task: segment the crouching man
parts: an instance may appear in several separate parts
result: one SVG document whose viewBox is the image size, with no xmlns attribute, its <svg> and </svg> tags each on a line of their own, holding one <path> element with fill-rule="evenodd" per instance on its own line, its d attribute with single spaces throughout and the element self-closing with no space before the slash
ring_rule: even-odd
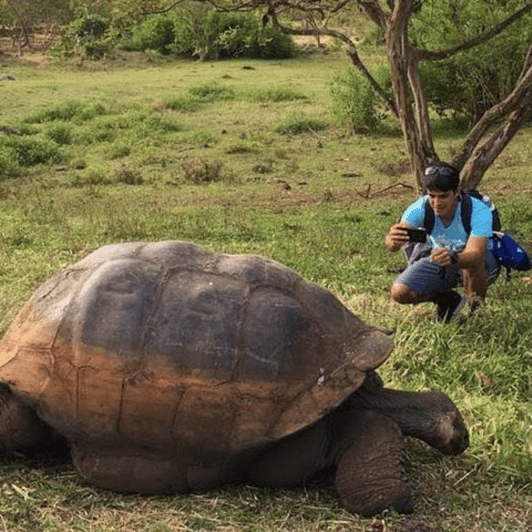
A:
<svg viewBox="0 0 532 532">
<path fill-rule="evenodd" d="M 452 288 L 463 285 L 466 296 L 473 310 L 484 300 L 488 287 L 498 276 L 500 267 L 492 253 L 492 213 L 489 207 L 479 199 L 469 196 L 470 232 L 464 225 L 462 204 L 465 200 L 460 191 L 460 177 L 457 169 L 444 163 L 429 166 L 424 172 L 423 183 L 426 194 L 410 206 L 404 213 L 400 222 L 392 225 L 384 240 L 387 251 L 396 252 L 403 247 L 408 263 L 407 268 L 396 278 L 391 289 L 391 298 L 401 304 L 416 304 L 421 302 L 432 301 L 436 303 L 438 319 L 449 322 L 456 316 L 465 303 L 465 299 Z M 408 233 L 408 228 L 427 228 L 427 236 L 422 242 L 414 243 Z"/>
</svg>

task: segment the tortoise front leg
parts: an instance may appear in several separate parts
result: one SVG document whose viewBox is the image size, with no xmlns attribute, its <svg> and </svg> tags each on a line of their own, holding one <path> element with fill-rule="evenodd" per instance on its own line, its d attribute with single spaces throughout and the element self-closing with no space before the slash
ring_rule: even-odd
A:
<svg viewBox="0 0 532 532">
<path fill-rule="evenodd" d="M 353 512 L 365 516 L 372 516 L 386 509 L 393 509 L 400 513 L 411 513 L 413 509 L 410 488 L 407 480 L 404 464 L 406 455 L 404 438 L 400 429 L 394 421 L 380 414 L 370 411 L 355 411 L 349 413 L 341 429 L 340 446 L 337 458 L 336 487 L 344 507 Z"/>
<path fill-rule="evenodd" d="M 57 436 L 51 428 L 38 418 L 35 412 L 14 395 L 10 388 L 5 383 L 0 383 L 0 454 L 7 455 L 17 452 L 25 453 L 29 452 L 42 450 L 48 447 L 57 440 Z"/>
</svg>

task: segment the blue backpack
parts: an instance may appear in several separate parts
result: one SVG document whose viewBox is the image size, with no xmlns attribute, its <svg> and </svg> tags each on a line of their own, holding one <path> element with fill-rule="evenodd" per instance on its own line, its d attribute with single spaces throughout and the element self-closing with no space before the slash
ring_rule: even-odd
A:
<svg viewBox="0 0 532 532">
<path fill-rule="evenodd" d="M 471 229 L 472 197 L 483 201 L 490 209 L 492 213 L 493 245 L 493 254 L 499 264 L 507 269 L 506 280 L 511 281 L 511 269 L 523 271 L 530 270 L 532 266 L 529 256 L 520 244 L 516 241 L 507 233 L 501 230 L 501 223 L 499 214 L 496 208 L 488 196 L 482 194 L 476 190 L 462 191 L 461 200 L 461 217 L 463 226 L 469 236 Z M 435 218 L 434 212 L 428 201 L 425 202 L 424 227 L 429 235 L 434 228 Z"/>
</svg>

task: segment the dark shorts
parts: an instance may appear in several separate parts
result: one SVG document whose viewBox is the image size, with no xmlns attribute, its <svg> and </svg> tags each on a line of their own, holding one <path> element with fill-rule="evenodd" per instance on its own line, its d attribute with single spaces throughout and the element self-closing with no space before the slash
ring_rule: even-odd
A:
<svg viewBox="0 0 532 532">
<path fill-rule="evenodd" d="M 394 284 L 406 285 L 418 295 L 425 295 L 442 293 L 455 287 L 462 284 L 462 274 L 461 269 L 454 265 L 444 268 L 437 264 L 431 261 L 430 257 L 426 256 L 408 255 L 408 251 L 406 256 L 410 259 L 408 267 L 395 279 Z M 497 277 L 500 270 L 500 266 L 497 262 L 492 252 L 489 249 L 486 253 L 486 258 L 485 262 L 488 273 L 488 282 L 491 284 Z"/>
</svg>

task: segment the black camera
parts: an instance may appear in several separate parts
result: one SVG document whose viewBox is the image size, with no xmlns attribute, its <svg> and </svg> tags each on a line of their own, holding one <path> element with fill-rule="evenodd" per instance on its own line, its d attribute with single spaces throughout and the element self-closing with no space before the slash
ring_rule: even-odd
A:
<svg viewBox="0 0 532 532">
<path fill-rule="evenodd" d="M 406 229 L 409 239 L 410 242 L 425 242 L 426 240 L 426 236 L 427 234 L 425 229 L 412 228 L 408 228 Z"/>
</svg>

